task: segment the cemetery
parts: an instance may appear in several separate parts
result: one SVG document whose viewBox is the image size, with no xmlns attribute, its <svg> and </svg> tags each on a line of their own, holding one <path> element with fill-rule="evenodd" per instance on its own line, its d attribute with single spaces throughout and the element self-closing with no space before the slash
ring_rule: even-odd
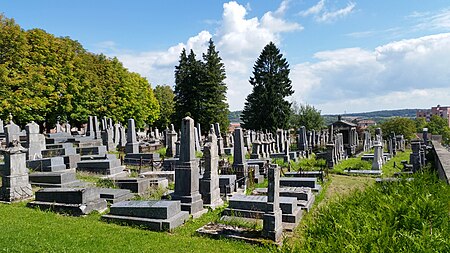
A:
<svg viewBox="0 0 450 253">
<path fill-rule="evenodd" d="M 403 136 L 391 134 L 388 139 L 384 139 L 380 128 L 376 128 L 374 135 L 367 131 L 362 133 L 361 142 L 353 129 L 335 127 L 345 121 L 340 120 L 321 131 L 307 131 L 303 126 L 296 130 L 278 130 L 275 139 L 270 133 L 236 128 L 224 138 L 217 134 L 221 129 L 213 123 L 205 136 L 198 131 L 194 120 L 188 116 L 182 120 L 179 133 L 174 132 L 174 125 L 164 131 L 141 131 L 135 127 L 133 119 L 129 119 L 127 128 L 116 123 L 116 130 L 111 119 L 105 119 L 101 129 L 96 116 L 90 116 L 85 128 L 66 130 L 67 124 L 58 126 L 55 133 L 43 134 L 39 131 L 39 126 L 32 122 L 23 130 L 11 120 L 4 124 L 1 200 L 17 208 L 28 208 L 44 211 L 38 215 L 47 215 L 51 212 L 64 217 L 89 215 L 99 223 L 127 226 L 131 229 L 155 231 L 159 233 L 175 233 L 184 227 L 195 227 L 191 234 L 200 238 L 228 238 L 246 243 L 265 245 L 269 240 L 279 247 L 291 244 L 297 239 L 291 235 L 300 229 L 299 225 L 311 223 L 312 217 L 309 213 L 317 207 L 317 202 L 324 198 L 328 189 L 338 175 L 349 177 L 364 177 L 368 180 L 363 188 L 375 181 L 379 184 L 387 184 L 391 182 L 414 181 L 414 174 L 423 170 L 427 165 L 427 159 L 444 160 L 439 165 L 439 175 L 447 180 L 447 151 L 424 129 L 420 139 L 416 139 L 407 144 Z M 142 151 L 141 147 L 151 145 L 158 147 L 149 152 Z M 67 156 L 76 157 L 73 163 L 63 160 Z M 161 155 L 156 151 L 162 148 L 166 151 Z M 166 159 L 170 161 L 171 166 L 164 166 Z M 126 143 L 120 141 L 126 132 Z M 114 130 L 120 134 L 105 134 Z M 226 149 L 234 150 L 227 154 Z M 230 164 L 229 157 L 234 158 Z"/>
<path fill-rule="evenodd" d="M 147 78 L 131 71 L 115 57 L 88 52 L 79 42 L 66 37 L 57 37 L 39 29 L 24 30 L 12 20 L 0 14 L 0 224 L 0 249 L 7 252 L 450 252 L 450 119 L 450 109 L 439 105 L 427 114 L 419 110 L 416 118 L 395 116 L 378 120 L 340 115 L 324 115 L 312 105 L 295 103 L 289 64 L 278 47 L 277 36 L 264 47 L 255 62 L 249 82 L 252 91 L 245 98 L 239 97 L 244 106 L 242 111 L 230 112 L 228 100 L 237 98 L 236 91 L 227 91 L 225 66 L 210 35 L 201 48 L 207 51 L 197 55 L 182 43 L 172 49 L 180 52 L 178 65 L 174 66 L 174 85 L 151 85 Z M 281 7 L 275 12 L 269 12 L 261 22 L 282 14 L 285 10 Z M 238 115 L 236 122 L 230 122 L 230 115 Z M 360 109 L 342 98 L 354 110 Z M 234 1 L 223 5 L 237 5 L 247 10 Z M 166 67 L 166 59 L 157 59 Z"/>
</svg>

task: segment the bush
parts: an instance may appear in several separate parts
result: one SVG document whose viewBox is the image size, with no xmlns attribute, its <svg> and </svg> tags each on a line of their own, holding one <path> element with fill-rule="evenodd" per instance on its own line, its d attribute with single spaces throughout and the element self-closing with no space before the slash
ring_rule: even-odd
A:
<svg viewBox="0 0 450 253">
<path fill-rule="evenodd" d="M 367 188 L 364 192 L 358 191 L 348 197 L 319 208 L 313 219 L 308 220 L 305 229 L 305 239 L 301 245 L 297 245 L 303 252 L 450 252 L 450 218 L 449 214 L 450 192 L 450 186 L 439 180 L 436 174 L 431 172 L 425 172 L 415 175 L 412 181 L 403 180 L 399 182 L 376 184 Z"/>
</svg>

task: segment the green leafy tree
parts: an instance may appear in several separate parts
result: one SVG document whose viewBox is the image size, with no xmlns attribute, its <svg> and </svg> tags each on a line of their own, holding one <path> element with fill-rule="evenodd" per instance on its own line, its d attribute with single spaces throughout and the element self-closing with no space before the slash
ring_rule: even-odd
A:
<svg viewBox="0 0 450 253">
<path fill-rule="evenodd" d="M 243 127 L 247 129 L 260 130 L 264 129 L 273 132 L 278 128 L 287 129 L 291 111 L 289 102 L 284 98 L 293 94 L 291 82 L 289 78 L 289 64 L 272 41 L 271 42 L 264 47 L 253 68 L 253 77 L 250 78 L 250 83 L 253 87 L 252 93 L 247 96 L 244 109 L 241 118 L 243 122 Z"/>
<path fill-rule="evenodd" d="M 427 127 L 427 123 L 425 118 L 421 117 L 419 117 L 414 120 L 416 127 L 416 132 L 419 133 L 423 131 L 424 130 L 422 129 Z"/>
<path fill-rule="evenodd" d="M 157 85 L 154 90 L 154 92 L 155 96 L 158 101 L 160 109 L 160 115 L 159 119 L 155 122 L 155 126 L 156 126 L 160 129 L 164 129 L 170 125 L 171 123 L 171 119 L 174 112 L 174 93 L 170 86 L 166 85 Z"/>
<path fill-rule="evenodd" d="M 159 105 L 147 80 L 135 73 L 131 73 L 115 58 L 109 58 L 103 55 L 98 55 L 87 52 L 78 42 L 66 37 L 56 37 L 40 29 L 33 29 L 25 31 L 12 20 L 0 15 L 0 118 L 6 119 L 10 112 L 13 116 L 16 123 L 22 126 L 33 120 L 42 126 L 49 128 L 53 127 L 58 117 L 62 120 L 68 120 L 73 126 L 80 126 L 87 121 L 88 115 L 107 116 L 125 124 L 129 117 L 135 118 L 138 127 L 154 122 L 159 117 Z"/>
<path fill-rule="evenodd" d="M 442 118 L 436 115 L 432 115 L 431 119 L 430 117 L 430 122 L 427 123 L 428 132 L 435 135 L 442 135 L 442 140 L 444 144 L 450 144 L 450 129 L 448 124 L 448 120 L 444 118 Z"/>
<path fill-rule="evenodd" d="M 296 102 L 293 102 L 291 108 L 292 112 L 291 117 L 291 124 L 290 122 L 291 127 L 298 128 L 301 126 L 305 126 L 307 130 L 319 130 L 323 129 L 325 125 L 324 120 L 321 115 L 321 111 L 317 109 L 313 106 L 307 104 L 303 104 L 299 106 Z"/>
<path fill-rule="evenodd" d="M 387 120 L 380 125 L 381 129 L 382 129 L 383 137 L 386 138 L 390 136 L 393 131 L 396 135 L 398 134 L 402 134 L 407 139 L 411 139 L 415 138 L 416 129 L 416 125 L 414 121 L 414 120 L 408 118 L 400 117 L 394 117 Z"/>
</svg>

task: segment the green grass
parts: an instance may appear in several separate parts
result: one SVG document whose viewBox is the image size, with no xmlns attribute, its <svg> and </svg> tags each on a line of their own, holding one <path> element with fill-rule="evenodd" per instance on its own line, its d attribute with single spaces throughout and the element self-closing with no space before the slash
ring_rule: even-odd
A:
<svg viewBox="0 0 450 253">
<path fill-rule="evenodd" d="M 450 200 L 450 186 L 439 180 L 435 173 L 426 172 L 414 176 L 414 180 L 394 183 L 375 184 L 366 187 L 364 191 L 357 191 L 350 195 L 322 206 L 314 214 L 314 218 L 305 220 L 303 236 L 296 244 L 290 244 L 293 249 L 304 252 L 450 252 L 450 218 L 449 214 Z"/>
<path fill-rule="evenodd" d="M 398 151 L 396 155 L 396 156 L 391 159 L 385 164 L 383 165 L 382 169 L 383 173 L 383 177 L 392 177 L 395 172 L 397 172 L 401 171 L 402 167 L 401 161 L 403 160 L 407 160 L 409 163 L 409 157 L 411 152 L 410 148 L 409 150 L 405 150 L 405 152 Z M 396 167 L 394 167 L 394 162 L 396 165 Z"/>
<path fill-rule="evenodd" d="M 210 212 L 198 219 L 189 221 L 182 227 L 176 229 L 172 233 L 147 231 L 142 229 L 105 223 L 99 220 L 99 214 L 95 214 L 84 217 L 70 217 L 25 207 L 23 202 L 19 204 L 0 204 L 0 225 L 2 229 L 0 236 L 0 248 L 6 252 L 268 252 L 268 248 L 255 246 L 238 241 L 225 239 L 217 240 L 196 235 L 195 230 L 210 221 L 215 220 L 219 217 L 218 211 Z"/>
<path fill-rule="evenodd" d="M 343 171 L 349 169 L 356 170 L 371 170 L 372 166 L 372 163 L 368 161 L 361 160 L 361 158 L 359 157 L 355 157 L 353 158 L 349 158 L 346 160 L 341 161 L 341 162 L 334 166 L 334 168 L 329 172 L 341 174 L 345 172 Z"/>
</svg>

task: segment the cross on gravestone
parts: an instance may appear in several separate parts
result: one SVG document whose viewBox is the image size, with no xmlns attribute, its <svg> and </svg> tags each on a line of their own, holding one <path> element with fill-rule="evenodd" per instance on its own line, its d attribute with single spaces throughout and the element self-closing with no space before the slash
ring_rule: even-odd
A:
<svg viewBox="0 0 450 253">
<path fill-rule="evenodd" d="M 278 242 L 281 238 L 283 229 L 282 224 L 282 212 L 280 208 L 279 194 L 280 188 L 280 173 L 279 168 L 276 164 L 270 166 L 268 170 L 268 189 L 267 198 L 266 211 L 263 217 L 263 227 L 262 234 L 267 238 L 276 242 Z"/>
<path fill-rule="evenodd" d="M 6 201 L 10 202 L 29 198 L 32 197 L 32 190 L 31 186 L 29 182 L 28 170 L 26 166 L 26 150 L 22 147 L 17 139 L 15 139 L 10 143 L 9 147 L 4 150 L 0 151 L 3 154 L 5 163 L 3 167 L 2 181 L 2 185 L 0 189 L 0 200 Z"/>
</svg>

